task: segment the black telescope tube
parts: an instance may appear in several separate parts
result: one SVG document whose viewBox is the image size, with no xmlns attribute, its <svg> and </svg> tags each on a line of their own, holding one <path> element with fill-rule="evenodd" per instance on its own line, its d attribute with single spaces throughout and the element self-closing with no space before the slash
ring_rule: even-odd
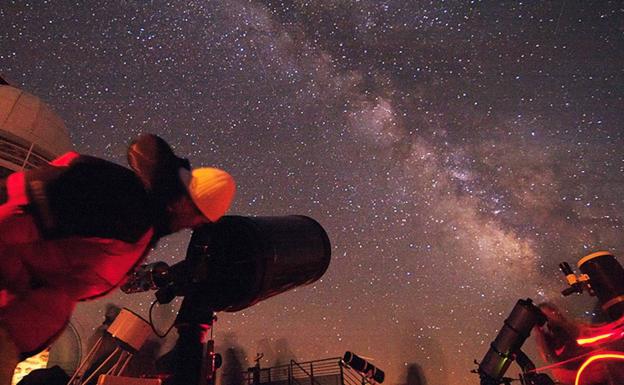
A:
<svg viewBox="0 0 624 385">
<path fill-rule="evenodd" d="M 384 371 L 376 367 L 372 364 L 362 358 L 351 352 L 345 352 L 343 357 L 343 361 L 352 368 L 367 377 L 372 378 L 375 382 L 380 383 L 384 382 L 385 376 Z"/>
<path fill-rule="evenodd" d="M 319 279 L 325 272 L 329 266 L 331 254 L 331 245 L 327 234 L 321 225 L 312 218 L 296 215 L 276 217 L 258 217 L 224 216 L 217 223 L 202 226 L 194 230 L 188 247 L 185 261 L 188 266 L 186 273 L 175 279 L 174 283 L 181 282 L 177 295 L 186 295 L 190 293 L 197 299 L 195 306 L 216 311 L 238 311 L 254 305 L 258 302 L 303 285 L 309 284 Z"/>
<path fill-rule="evenodd" d="M 581 272 L 588 275 L 591 287 L 596 294 L 603 310 L 607 313 L 612 320 L 616 320 L 620 318 L 624 315 L 624 269 L 613 255 L 605 251 L 591 254 L 583 258 L 578 262 L 578 266 Z"/>
<path fill-rule="evenodd" d="M 504 323 L 502 328 L 495 339 L 491 344 L 490 348 L 479 365 L 478 372 L 481 378 L 483 384 L 498 384 L 504 375 L 525 341 L 529 336 L 532 329 L 537 325 L 541 326 L 546 322 L 546 318 L 542 312 L 533 304 L 531 299 L 519 300 Z"/>
</svg>

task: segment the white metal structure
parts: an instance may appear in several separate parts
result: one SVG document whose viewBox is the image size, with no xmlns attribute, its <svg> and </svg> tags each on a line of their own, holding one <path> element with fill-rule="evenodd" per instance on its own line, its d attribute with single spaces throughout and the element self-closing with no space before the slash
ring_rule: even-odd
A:
<svg viewBox="0 0 624 385">
<path fill-rule="evenodd" d="M 103 341 L 102 337 L 98 340 L 89 352 L 70 380 L 68 384 L 75 385 L 86 384 L 92 379 L 102 375 L 108 375 L 113 377 L 120 376 L 124 371 L 133 356 L 143 345 L 152 333 L 151 327 L 148 322 L 138 315 L 128 309 L 124 308 L 117 316 L 113 322 L 107 329 L 106 333 L 110 334 L 115 340 L 117 346 L 86 379 L 82 378 L 86 371 L 98 357 L 98 353 Z M 107 365 L 112 362 L 112 367 Z"/>
<path fill-rule="evenodd" d="M 0 83 L 0 177 L 4 177 L 11 172 L 36 167 L 41 165 L 72 149 L 72 144 L 67 130 L 61 118 L 45 103 L 37 97 L 22 90 L 9 85 Z"/>
</svg>

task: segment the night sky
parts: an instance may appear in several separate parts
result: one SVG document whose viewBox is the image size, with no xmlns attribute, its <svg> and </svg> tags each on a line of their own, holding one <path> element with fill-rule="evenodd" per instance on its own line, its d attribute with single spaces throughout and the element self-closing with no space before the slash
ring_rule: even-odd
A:
<svg viewBox="0 0 624 385">
<path fill-rule="evenodd" d="M 566 287 L 557 266 L 563 259 L 573 263 L 589 252 L 607 249 L 624 259 L 624 7 L 620 1 L 567 1 L 533 2 L 379 0 L 345 1 L 117 1 L 102 2 L 8 1 L 0 8 L 0 71 L 10 82 L 46 100 L 64 118 L 78 151 L 124 163 L 127 144 L 142 131 L 160 135 L 195 166 L 208 165 L 229 170 L 239 187 L 231 213 L 241 215 L 308 215 L 318 220 L 329 233 L 333 247 L 332 265 L 321 280 L 237 313 L 221 314 L 215 330 L 217 346 L 234 337 L 247 352 L 250 366 L 257 351 L 266 353 L 265 367 L 290 350 L 299 361 L 340 356 L 347 350 L 362 354 L 387 372 L 390 384 L 404 381 L 406 364 L 417 363 L 424 369 L 429 385 L 477 384 L 472 359 L 481 359 L 517 299 L 531 297 L 537 302 L 555 301 L 577 317 L 592 311 L 592 301 L 585 297 L 560 299 L 559 291 Z M 103 305 L 111 301 L 146 315 L 154 294 L 115 294 L 97 302 L 80 305 L 74 320 L 84 338 L 103 320 Z M 180 261 L 185 255 L 188 232 L 163 239 L 149 260 Z M 173 320 L 173 306 L 155 310 L 161 330 Z"/>
</svg>

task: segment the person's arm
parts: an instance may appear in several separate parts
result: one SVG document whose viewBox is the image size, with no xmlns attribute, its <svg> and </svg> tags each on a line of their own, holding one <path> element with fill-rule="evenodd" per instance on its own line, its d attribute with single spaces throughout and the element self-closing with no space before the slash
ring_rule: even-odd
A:
<svg viewBox="0 0 624 385">
<path fill-rule="evenodd" d="M 149 194 L 152 210 L 154 226 L 156 230 L 155 239 L 171 233 L 171 207 L 188 193 L 180 177 L 180 169 L 191 170 L 188 160 L 176 156 L 170 146 L 160 137 L 150 134 L 144 134 L 135 140 L 128 149 L 128 162 L 130 166 L 142 181 Z"/>
<path fill-rule="evenodd" d="M 28 267 L 27 282 L 7 288 L 6 301 L 0 305 L 0 337 L 2 330 L 6 330 L 22 359 L 38 352 L 50 344 L 64 328 L 77 302 L 105 295 L 125 281 L 128 273 L 145 258 L 149 249 L 149 242 L 154 231 L 150 229 L 137 243 L 130 243 L 109 239 L 72 237 L 64 239 L 17 245 L 9 250 L 8 257 L 12 254 L 21 256 L 20 264 Z M 0 338 L 0 359 L 12 345 Z"/>
<path fill-rule="evenodd" d="M 190 170 L 190 165 L 189 160 L 176 156 L 170 146 L 161 138 L 152 134 L 143 134 L 134 141 L 129 147 L 127 155 L 129 165 L 139 177 L 148 189 L 159 193 L 163 189 L 169 189 L 168 185 L 172 184 L 172 181 L 178 181 L 178 168 L 184 168 Z"/>
<path fill-rule="evenodd" d="M 72 298 L 77 301 L 89 300 L 106 294 L 120 285 L 126 280 L 129 273 L 144 260 L 150 250 L 150 241 L 153 235 L 153 230 L 149 229 L 137 242 L 130 243 L 111 239 L 74 237 L 18 247 L 16 252 L 23 255 L 23 262 L 31 274 L 42 286 L 60 288 Z"/>
<path fill-rule="evenodd" d="M 33 290 L 18 298 L 8 305 L 0 309 L 0 328 L 6 331 L 19 354 L 21 360 L 38 353 L 46 347 L 63 331 L 69 320 L 76 303 L 67 293 L 60 289 L 46 287 Z"/>
</svg>

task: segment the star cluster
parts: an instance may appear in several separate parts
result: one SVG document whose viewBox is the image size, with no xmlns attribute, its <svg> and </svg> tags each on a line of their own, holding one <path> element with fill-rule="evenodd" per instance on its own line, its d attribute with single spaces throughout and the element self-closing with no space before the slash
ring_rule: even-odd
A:
<svg viewBox="0 0 624 385">
<path fill-rule="evenodd" d="M 536 301 L 555 301 L 577 316 L 590 308 L 592 302 L 558 296 L 564 284 L 556 265 L 563 260 L 573 262 L 590 251 L 608 249 L 621 255 L 624 202 L 624 98 L 624 10 L 620 2 L 516 2 L 379 0 L 187 1 L 118 1 L 84 3 L 67 1 L 9 1 L 0 10 L 0 66 L 7 80 L 47 100 L 64 117 L 78 151 L 125 163 L 126 145 L 142 131 L 160 135 L 194 165 L 213 165 L 232 172 L 239 189 L 232 212 L 241 215 L 308 215 L 320 221 L 331 237 L 333 256 L 329 270 L 321 280 L 237 313 L 220 315 L 215 337 L 233 334 L 248 353 L 249 366 L 256 351 L 267 353 L 265 366 L 286 350 L 302 361 L 340 355 L 347 349 L 368 357 L 387 372 L 390 383 L 405 382 L 405 366 L 414 362 L 423 367 L 428 383 L 456 385 L 479 382 L 470 372 L 475 358 L 481 358 L 517 299 L 531 297 Z M 73 320 L 87 332 L 102 321 L 104 303 L 112 301 L 146 314 L 152 294 L 118 295 L 80 306 Z M 188 232 L 163 240 L 149 259 L 175 262 L 184 258 Z M 156 310 L 159 325 L 173 321 L 175 306 Z"/>
</svg>

